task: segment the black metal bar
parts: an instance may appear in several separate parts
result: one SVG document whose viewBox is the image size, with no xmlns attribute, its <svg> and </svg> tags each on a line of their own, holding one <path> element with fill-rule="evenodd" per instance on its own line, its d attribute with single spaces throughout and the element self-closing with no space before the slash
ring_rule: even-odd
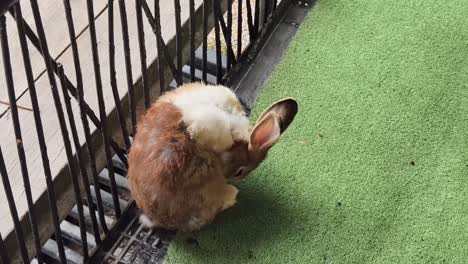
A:
<svg viewBox="0 0 468 264">
<path fill-rule="evenodd" d="M 88 155 L 91 162 L 91 169 L 93 180 L 94 191 L 96 195 L 96 205 L 100 224 L 103 231 L 107 234 L 109 230 L 106 223 L 105 218 L 104 209 L 101 194 L 100 182 L 99 184 L 95 155 L 91 143 L 91 136 L 89 133 L 89 126 L 88 129 L 88 134 L 85 129 L 85 135 Z M 93 204 L 92 199 L 88 201 L 88 205 L 90 209 L 90 213 L 95 213 L 91 210 L 94 206 Z M 80 115 L 82 120 L 86 119 L 86 116 L 83 114 Z M 82 122 L 83 124 L 86 122 Z"/>
<path fill-rule="evenodd" d="M 109 176 L 111 184 L 111 190 L 114 206 L 115 214 L 118 219 L 121 215 L 121 211 L 119 201 L 117 186 L 116 186 L 114 170 L 112 162 L 112 156 L 110 148 L 110 139 L 109 132 L 107 126 L 107 119 L 103 95 L 103 90 L 100 70 L 98 49 L 97 48 L 97 41 L 94 17 L 93 0 L 87 0 L 88 19 L 92 52 L 96 86 L 98 101 L 101 123 L 101 130 L 104 143 L 104 149 L 107 161 L 107 167 L 109 172 Z"/>
<path fill-rule="evenodd" d="M 264 16 L 263 20 L 263 24 L 266 24 L 270 15 L 271 10 L 270 9 L 270 0 L 263 0 L 265 5 Z"/>
<path fill-rule="evenodd" d="M 189 0 L 189 7 L 190 27 L 190 78 L 192 82 L 196 80 L 195 71 L 195 48 L 196 50 L 195 43 L 196 25 L 195 8 L 195 4 L 194 0 Z"/>
<path fill-rule="evenodd" d="M 160 93 L 162 94 L 166 89 L 165 82 L 164 69 L 164 65 L 162 57 L 162 45 L 160 40 L 159 35 L 161 35 L 160 20 L 160 12 L 159 1 L 154 1 L 154 17 L 156 25 L 152 29 L 156 37 L 156 45 L 158 57 L 158 70 L 160 89 Z M 147 13 L 149 11 L 149 7 L 145 7 L 143 3 L 140 3 L 142 6 L 146 14 L 148 20 L 148 16 L 152 13 L 150 11 L 148 15 Z"/>
<path fill-rule="evenodd" d="M 259 32 L 260 16 L 260 0 L 255 0 L 254 20 L 254 36 L 257 37 Z"/>
<path fill-rule="evenodd" d="M 272 11 L 273 12 L 276 10 L 278 3 L 277 4 L 278 0 L 273 0 L 273 4 Z"/>
<path fill-rule="evenodd" d="M 29 173 L 27 168 L 25 151 L 22 142 L 22 135 L 18 117 L 17 110 L 13 110 L 16 106 L 16 99 L 10 100 L 11 109 L 12 115 L 12 119 L 14 124 L 15 130 L 15 134 L 17 142 L 21 142 L 21 144 L 17 144 L 17 148 L 20 161 L 21 169 L 22 173 L 23 181 L 29 214 L 29 218 L 31 225 L 32 236 L 37 257 L 38 263 L 41 264 L 42 260 L 40 252 L 41 252 L 41 248 L 40 239 L 38 231 L 37 219 L 35 214 L 34 205 L 29 177 Z M 29 53 L 24 34 L 23 25 L 22 23 L 17 23 L 17 29 L 19 36 L 20 40 L 20 44 L 23 55 L 24 60 L 29 59 Z M 14 5 L 14 12 L 18 17 L 22 17 L 20 4 Z M 27 77 L 28 83 L 33 82 L 33 75 L 27 76 Z M 12 89 L 12 94 L 11 98 L 17 98 L 14 94 L 14 89 Z M 24 61 L 25 66 L 28 64 Z M 28 75 L 28 71 L 25 72 Z"/>
<path fill-rule="evenodd" d="M 15 203 L 15 201 L 8 176 L 1 147 L 0 148 L 0 174 L 2 179 L 3 187 L 4 192 L 9 206 L 10 212 L 11 217 L 14 224 L 14 228 L 16 235 L 17 241 L 21 255 L 21 257 L 24 263 L 29 263 L 29 258 L 24 238 L 24 234 L 20 222 L 18 215 L 17 209 Z"/>
<path fill-rule="evenodd" d="M 71 130 L 73 140 L 78 160 L 83 183 L 87 201 L 91 201 L 92 201 L 92 197 L 90 187 L 88 176 L 85 165 L 77 130 L 73 110 L 71 104 L 71 99 L 68 93 L 64 76 L 63 72 L 59 71 L 61 84 L 62 88 L 62 92 L 65 105 L 67 112 L 69 125 Z M 96 216 L 94 213 L 91 213 L 90 216 L 93 229 L 94 236 L 96 243 L 101 243 L 99 228 Z M 79 221 L 84 220 L 84 215 L 81 220 L 80 207 L 77 206 L 78 216 Z M 95 210 L 93 202 L 89 202 L 89 210 L 92 212 Z M 81 228 L 81 225 L 86 226 L 82 221 L 80 225 Z M 67 2 L 70 0 L 64 0 Z"/>
<path fill-rule="evenodd" d="M 24 24 L 24 30 L 26 35 L 31 42 L 41 54 L 44 57 L 48 55 L 41 52 L 40 41 L 38 37 L 36 36 L 34 32 L 24 19 L 21 19 L 23 24 Z M 90 107 L 86 104 L 86 112 L 89 117 L 93 123 L 95 123 L 96 127 L 99 127 L 99 120 Z M 55 61 L 49 56 L 46 60 L 50 60 L 53 66 L 54 72 L 57 73 L 57 66 Z M 70 90 L 71 94 L 76 97 L 76 90 L 73 89 L 73 85 L 68 79 L 68 81 L 70 85 L 68 86 L 73 90 Z M 11 13 L 15 18 L 18 23 L 18 19 L 14 16 L 14 13 Z"/>
<path fill-rule="evenodd" d="M 220 10 L 219 8 L 216 8 L 219 2 L 218 1 L 220 0 L 213 0 L 214 23 L 215 33 L 216 54 L 216 58 L 217 70 L 216 75 L 217 79 L 217 83 L 221 83 L 223 75 L 222 70 L 221 51 L 220 30 L 219 22 Z"/>
<path fill-rule="evenodd" d="M 243 23 L 243 8 L 242 6 L 243 0 L 238 0 L 238 13 L 237 24 L 238 28 L 237 33 L 237 55 L 236 59 L 239 59 L 242 53 L 242 39 L 243 27 L 242 29 Z"/>
<path fill-rule="evenodd" d="M 218 21 L 220 26 L 226 43 L 231 43 L 232 29 L 233 28 L 229 29 L 225 22 L 223 17 L 221 8 L 218 3 L 214 8 L 216 8 L 218 12 Z M 236 63 L 234 52 L 232 48 L 232 44 L 228 45 L 227 46 L 227 50 L 228 56 L 226 57 L 230 58 L 231 62 L 229 63 L 225 63 L 228 65 L 234 63 Z"/>
<path fill-rule="evenodd" d="M 44 54 L 41 49 L 40 42 L 38 38 L 30 27 L 24 19 L 20 19 L 24 25 L 24 30 L 27 37 L 40 53 L 44 57 L 48 56 L 48 60 L 50 60 L 53 68 L 54 72 L 57 73 L 57 64 L 54 59 L 50 57 L 50 54 Z M 99 119 L 93 111 L 86 102 L 83 102 L 83 106 L 86 113 L 94 125 L 99 129 L 101 128 Z M 119 157 L 125 164 L 127 163 L 126 158 L 119 146 L 112 138 L 111 141 L 111 146 L 115 152 Z M 66 79 L 71 95 L 77 98 L 77 90 L 67 77 Z M 10 11 L 11 15 L 16 19 L 16 17 L 13 12 Z"/>
<path fill-rule="evenodd" d="M 3 187 L 4 192 L 9 206 L 11 216 L 14 224 L 14 228 L 16 235 L 17 241 L 23 262 L 28 264 L 29 258 L 24 238 L 24 234 L 19 219 L 14 197 L 4 161 L 4 159 L 1 147 L 0 148 L 0 175 L 2 179 Z M 2 42 L 4 41 L 2 38 Z"/>
<path fill-rule="evenodd" d="M 26 179 L 27 189 L 25 184 L 25 191 L 31 193 L 31 188 L 30 188 L 28 172 L 26 162 L 26 157 L 24 152 L 20 124 L 19 125 L 18 109 L 16 103 L 16 99 L 13 80 L 7 32 L 5 16 L 0 16 L 0 43 L 2 51 L 2 58 L 10 105 L 10 109 L 12 116 L 18 154 L 20 162 L 23 179 Z M 11 188 L 0 147 L 0 172 L 2 179 L 4 190 L 8 203 L 17 239 L 18 244 L 23 262 L 28 262 L 29 258 L 24 239 L 24 234 L 19 220 L 15 202 Z"/>
<path fill-rule="evenodd" d="M 33 108 L 36 121 L 36 127 L 38 135 L 41 153 L 43 161 L 43 165 L 47 188 L 52 219 L 55 230 L 55 234 L 59 255 L 59 259 L 61 263 L 66 263 L 66 259 L 64 250 L 62 234 L 60 228 L 57 204 L 50 167 L 42 126 L 42 122 L 40 120 L 40 112 L 37 101 L 37 96 L 35 93 L 35 88 L 29 86 L 29 89 L 34 91 L 34 100 L 32 99 Z M 42 52 L 47 70 L 50 85 L 56 87 L 56 82 L 53 70 L 47 43 L 39 9 L 37 2 L 37 0 L 31 0 L 31 6 L 40 43 L 40 49 Z M 33 95 L 31 92 L 31 98 Z"/>
<path fill-rule="evenodd" d="M 241 80 L 241 76 L 244 76 L 244 73 L 250 69 L 250 67 L 262 50 L 267 40 L 274 30 L 283 19 L 282 18 L 288 9 L 291 3 L 291 0 L 284 0 L 278 3 L 276 10 L 265 25 L 257 38 L 252 41 L 246 48 L 242 54 L 240 58 L 238 58 L 236 66 L 229 72 L 226 75 L 223 80 L 224 84 L 230 87 L 236 87 Z M 248 104 L 241 99 L 241 103 L 248 113 L 250 112 L 250 108 Z"/>
<path fill-rule="evenodd" d="M 145 0 L 136 0 L 140 2 L 149 22 L 159 41 L 158 50 L 158 56 L 161 56 L 160 50 L 162 50 L 162 55 L 164 56 L 165 60 L 171 71 L 175 80 L 179 86 L 183 83 L 181 78 L 179 78 L 178 72 L 171 56 L 169 50 L 164 41 L 161 34 L 161 30 L 159 20 L 154 18 L 151 13 L 147 4 Z M 159 1 L 155 1 L 155 17 L 159 18 L 160 16 Z"/>
<path fill-rule="evenodd" d="M 22 22 L 24 25 L 24 30 L 26 35 L 33 45 L 40 53 L 44 58 L 47 55 L 41 52 L 40 41 L 38 37 L 36 36 L 34 32 L 25 20 L 21 18 Z M 96 124 L 96 127 L 99 127 L 98 122 L 99 124 L 99 120 L 90 107 L 86 104 L 86 111 L 88 115 L 92 122 Z M 76 96 L 76 91 L 74 88 L 73 84 L 68 80 L 66 81 L 69 82 L 70 92 L 75 98 Z M 55 73 L 57 73 L 57 64 L 49 54 L 48 60 L 51 60 L 52 65 Z M 16 17 L 13 12 L 10 12 L 17 22 L 19 18 L 16 18 Z"/>
<path fill-rule="evenodd" d="M 114 23 L 114 0 L 108 0 L 108 32 L 109 52 L 110 84 L 112 91 L 120 127 L 125 145 L 128 151 L 131 146 L 128 132 L 126 126 L 126 121 L 122 109 L 119 92 L 118 90 L 116 76 L 115 56 Z"/>
<path fill-rule="evenodd" d="M 108 230 L 106 225 L 102 203 L 102 199 L 100 195 L 100 186 L 98 178 L 95 155 L 93 150 L 90 130 L 86 112 L 86 104 L 84 99 L 83 80 L 80 61 L 73 22 L 73 18 L 70 6 L 69 0 L 64 0 L 64 4 L 69 34 L 74 62 L 74 65 L 77 82 L 77 87 L 75 96 L 77 97 L 80 113 L 80 119 L 81 117 L 86 142 L 87 152 L 91 166 L 91 171 L 93 178 L 94 186 L 96 193 L 98 215 L 100 220 L 103 231 L 107 234 Z M 94 204 L 90 202 L 89 206 L 91 212 L 94 208 Z M 70 85 L 68 81 L 66 85 Z M 88 196 L 88 201 L 91 201 Z M 85 177 L 84 173 L 82 176 Z"/>
<path fill-rule="evenodd" d="M 137 23 L 138 37 L 140 57 L 140 62 L 142 83 L 144 99 L 144 105 L 147 110 L 150 106 L 150 98 L 148 81 L 147 76 L 146 50 L 145 39 L 145 35 L 143 21 L 142 7 L 139 1 L 135 1 L 136 15 Z"/>
<path fill-rule="evenodd" d="M 228 6 L 227 13 L 227 33 L 228 34 L 224 33 L 227 50 L 231 50 L 232 52 L 232 0 L 228 0 L 227 2 Z M 227 57 L 226 63 L 226 67 L 228 71 L 231 69 L 232 60 L 235 59 L 234 53 L 228 52 Z M 222 14 L 219 18 L 223 18 Z"/>
<path fill-rule="evenodd" d="M 81 238 L 83 246 L 83 256 L 86 261 L 89 256 L 88 251 L 85 226 L 83 211 L 83 206 L 79 184 L 78 178 L 74 166 L 74 160 L 70 142 L 69 139 L 68 129 L 66 125 L 58 90 L 56 85 L 51 85 L 51 89 L 54 102 L 58 118 L 66 154 L 68 162 L 68 167 L 74 192 L 76 204 L 78 210 L 80 231 Z M 65 87 L 63 68 L 59 64 L 59 77 L 61 82 Z"/>
<path fill-rule="evenodd" d="M 1 147 L 0 148 L 0 174 L 2 179 L 3 187 L 4 192 L 9 206 L 11 216 L 14 224 L 14 228 L 16 235 L 17 241 L 20 251 L 22 259 L 24 263 L 29 263 L 29 258 L 25 243 L 23 230 L 21 226 L 16 207 L 15 203 L 15 199 L 13 195 L 9 179 L 7 173 L 2 152 Z"/>
<path fill-rule="evenodd" d="M 207 59 L 208 39 L 208 20 L 209 12 L 207 2 L 210 0 L 203 0 L 203 18 L 202 43 L 202 72 L 202 80 L 207 83 Z"/>
<path fill-rule="evenodd" d="M 88 246 L 85 225 L 83 209 L 83 202 L 82 200 L 78 177 L 76 174 L 76 170 L 74 160 L 71 144 L 69 138 L 69 134 L 65 119 L 62 105 L 60 99 L 59 93 L 57 87 L 51 86 L 53 99 L 57 113 L 60 128 L 67 158 L 68 164 L 68 168 L 70 175 L 79 217 L 78 217 L 83 254 L 83 258 L 86 262 L 89 257 Z M 65 81 L 63 68 L 59 63 L 58 68 L 59 72 L 59 78 L 62 88 L 66 90 L 66 81 Z"/>
<path fill-rule="evenodd" d="M 110 146 L 115 153 L 124 164 L 127 168 L 128 166 L 128 161 L 127 157 L 124 153 L 125 151 L 114 141 L 112 137 L 111 136 L 109 140 L 110 142 Z"/>
<path fill-rule="evenodd" d="M 4 244 L 3 238 L 0 232 L 0 260 L 1 260 L 3 264 L 9 264 L 10 262 L 10 260 L 7 254 Z"/>
<path fill-rule="evenodd" d="M 181 19 L 181 11 L 180 0 L 174 0 L 175 19 L 176 39 L 176 63 L 179 80 L 180 78 L 182 81 L 182 66 L 183 68 L 182 61 L 183 57 L 182 59 L 183 54 L 182 53 L 182 49 L 183 45 L 181 37 L 182 30 Z"/>
<path fill-rule="evenodd" d="M 104 259 L 107 254 L 113 247 L 118 239 L 120 234 L 129 227 L 134 220 L 136 215 L 138 215 L 138 209 L 134 201 L 132 201 L 128 204 L 127 208 L 123 213 L 121 218 L 116 221 L 108 235 L 101 244 L 97 246 L 95 253 L 91 258 L 89 263 L 105 263 Z M 124 261 L 119 263 L 125 263 Z"/>
<path fill-rule="evenodd" d="M 5 0 L 0 2 L 0 16 L 2 16 L 12 7 L 18 2 L 20 1 L 18 0 Z"/>
<path fill-rule="evenodd" d="M 252 42 L 254 38 L 255 34 L 254 29 L 254 24 L 252 14 L 252 9 L 251 5 L 250 0 L 246 0 L 247 21 L 249 32 L 250 42 Z"/>
<path fill-rule="evenodd" d="M 136 108 L 135 97 L 133 89 L 133 81 L 132 70 L 130 49 L 128 27 L 127 14 L 126 9 L 125 0 L 119 0 L 120 22 L 121 20 L 122 36 L 123 42 L 125 63 L 126 73 L 127 86 L 129 101 L 129 107 L 131 123 L 132 124 L 131 135 L 135 135 L 136 129 Z"/>
</svg>

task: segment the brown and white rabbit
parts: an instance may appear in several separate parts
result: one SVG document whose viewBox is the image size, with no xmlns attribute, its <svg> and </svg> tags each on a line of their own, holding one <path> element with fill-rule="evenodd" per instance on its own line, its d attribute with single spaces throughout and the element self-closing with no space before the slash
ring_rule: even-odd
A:
<svg viewBox="0 0 468 264">
<path fill-rule="evenodd" d="M 239 101 L 233 92 L 228 87 L 191 83 L 166 93 L 155 102 L 139 122 L 136 135 L 129 154 L 129 180 L 131 192 L 139 208 L 143 210 L 141 221 L 147 225 L 190 232 L 198 230 L 212 221 L 217 214 L 235 204 L 238 191 L 234 186 L 228 183 L 228 179 L 239 179 L 244 177 L 262 162 L 271 146 L 277 142 L 280 136 L 293 120 L 298 109 L 296 101 L 288 97 L 272 105 L 262 114 L 254 128 L 252 129 Z"/>
</svg>

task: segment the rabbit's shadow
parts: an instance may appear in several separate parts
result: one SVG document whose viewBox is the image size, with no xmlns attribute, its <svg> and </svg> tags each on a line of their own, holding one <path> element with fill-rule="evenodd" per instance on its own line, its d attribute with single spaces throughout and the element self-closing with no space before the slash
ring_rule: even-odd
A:
<svg viewBox="0 0 468 264">
<path fill-rule="evenodd" d="M 288 227 L 293 222 L 294 215 L 286 206 L 282 205 L 281 199 L 282 195 L 278 190 L 273 190 L 265 186 L 260 186 L 247 183 L 243 183 L 238 186 L 239 191 L 237 204 L 233 207 L 218 215 L 214 222 L 203 230 L 196 234 L 187 234 L 179 233 L 176 240 L 172 242 L 172 248 L 176 253 L 187 254 L 192 258 L 209 259 L 223 258 L 221 259 L 238 258 L 241 253 L 249 258 L 253 251 L 261 247 L 265 243 L 274 243 L 287 235 Z"/>
</svg>

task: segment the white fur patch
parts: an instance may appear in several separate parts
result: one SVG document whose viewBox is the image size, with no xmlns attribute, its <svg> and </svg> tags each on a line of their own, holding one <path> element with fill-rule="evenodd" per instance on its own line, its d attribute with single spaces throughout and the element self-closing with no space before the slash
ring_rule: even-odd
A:
<svg viewBox="0 0 468 264">
<path fill-rule="evenodd" d="M 149 228 L 153 228 L 155 225 L 151 220 L 151 219 L 144 214 L 141 214 L 139 218 L 141 224 Z"/>
<path fill-rule="evenodd" d="M 187 129 L 192 138 L 202 145 L 209 147 L 216 151 L 221 151 L 230 147 L 233 143 L 233 137 L 231 133 L 231 127 L 228 115 L 225 112 L 221 111 L 213 105 L 206 105 L 204 106 L 198 106 L 193 108 L 192 111 L 185 111 L 183 114 L 183 122 L 187 125 Z"/>
<path fill-rule="evenodd" d="M 196 230 L 200 229 L 203 225 L 204 223 L 200 218 L 192 216 L 188 222 L 187 224 L 188 228 L 192 230 Z"/>
<path fill-rule="evenodd" d="M 249 121 L 246 116 L 242 116 L 232 115 L 228 118 L 230 119 L 229 121 L 231 125 L 231 132 L 234 140 L 243 140 L 247 141 L 249 139 L 250 129 L 250 125 Z"/>
<path fill-rule="evenodd" d="M 179 107 L 183 108 L 187 107 L 191 105 L 208 105 L 206 104 L 214 105 L 218 108 L 223 110 L 226 112 L 236 114 L 245 114 L 238 106 L 238 100 L 234 92 L 230 89 L 224 86 L 218 85 L 210 85 L 198 84 L 196 85 L 191 85 L 191 87 L 197 87 L 195 88 L 185 89 L 177 95 L 173 103 Z"/>
<path fill-rule="evenodd" d="M 193 89 L 187 89 L 182 91 L 174 97 L 172 103 L 180 109 L 182 113 L 183 122 L 187 125 L 188 131 L 192 138 L 201 144 L 214 150 L 219 152 L 227 149 L 232 146 L 235 140 L 248 140 L 249 132 L 249 122 L 236 96 L 229 88 L 222 86 L 213 86 L 203 85 L 199 88 Z"/>
</svg>

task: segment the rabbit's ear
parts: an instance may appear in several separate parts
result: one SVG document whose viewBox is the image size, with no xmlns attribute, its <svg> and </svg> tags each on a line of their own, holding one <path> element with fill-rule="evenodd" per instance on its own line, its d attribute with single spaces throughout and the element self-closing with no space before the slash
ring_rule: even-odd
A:
<svg viewBox="0 0 468 264">
<path fill-rule="evenodd" d="M 261 122 L 268 114 L 275 114 L 279 119 L 280 132 L 283 133 L 287 129 L 294 119 L 298 111 L 298 105 L 295 99 L 291 98 L 285 98 L 276 102 L 266 109 L 258 119 L 257 124 Z"/>
<path fill-rule="evenodd" d="M 260 117 L 251 133 L 250 137 L 249 148 L 254 151 L 266 151 L 274 145 L 279 139 L 281 135 L 288 127 L 292 122 L 298 110 L 298 103 L 292 98 L 285 98 L 268 107 Z"/>
<path fill-rule="evenodd" d="M 264 151 L 268 150 L 271 146 L 277 142 L 281 134 L 281 130 L 279 121 L 279 117 L 274 113 L 267 113 L 260 122 L 258 122 L 252 131 L 250 137 L 249 148 L 254 151 Z"/>
</svg>

